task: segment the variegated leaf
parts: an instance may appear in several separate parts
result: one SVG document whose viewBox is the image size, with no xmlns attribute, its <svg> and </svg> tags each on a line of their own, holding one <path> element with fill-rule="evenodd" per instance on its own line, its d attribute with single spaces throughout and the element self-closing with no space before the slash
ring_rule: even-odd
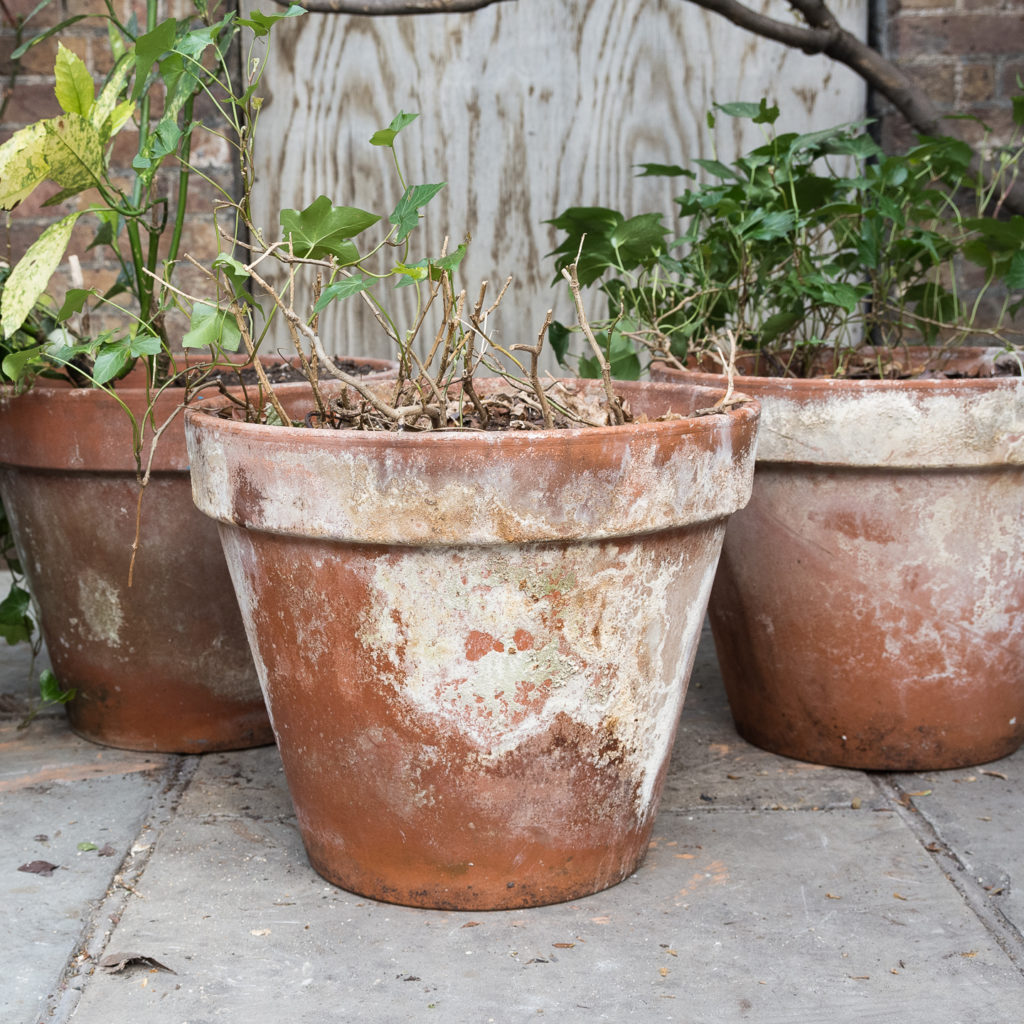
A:
<svg viewBox="0 0 1024 1024">
<path fill-rule="evenodd" d="M 45 290 L 65 252 L 75 223 L 83 211 L 76 211 L 47 228 L 31 246 L 12 270 L 5 283 L 0 300 L 0 327 L 5 338 L 11 337 L 22 325 L 36 302 Z"/>
</svg>

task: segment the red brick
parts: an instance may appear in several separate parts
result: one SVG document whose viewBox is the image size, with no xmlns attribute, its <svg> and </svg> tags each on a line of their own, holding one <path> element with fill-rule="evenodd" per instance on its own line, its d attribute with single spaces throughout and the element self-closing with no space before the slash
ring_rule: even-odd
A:
<svg viewBox="0 0 1024 1024">
<path fill-rule="evenodd" d="M 901 57 L 910 57 L 919 55 L 956 53 L 964 56 L 990 54 L 994 55 L 1005 54 L 1017 56 L 1024 51 L 1024 19 L 1019 12 L 1009 15 L 941 15 L 899 19 L 896 26 L 896 48 Z"/>
<path fill-rule="evenodd" d="M 11 95 L 6 109 L 3 114 L 4 124 L 12 126 L 20 126 L 32 123 L 40 119 L 55 116 L 60 113 L 60 107 L 56 99 L 53 84 L 27 84 L 19 82 Z"/>
<path fill-rule="evenodd" d="M 995 83 L 995 69 L 991 64 L 968 64 L 963 67 L 961 100 L 966 105 L 990 102 L 995 99 L 996 90 Z"/>
</svg>

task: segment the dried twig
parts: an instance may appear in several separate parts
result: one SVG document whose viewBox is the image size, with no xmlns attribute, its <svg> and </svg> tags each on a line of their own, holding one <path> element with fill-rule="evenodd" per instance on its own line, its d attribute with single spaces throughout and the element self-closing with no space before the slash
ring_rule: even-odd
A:
<svg viewBox="0 0 1024 1024">
<path fill-rule="evenodd" d="M 570 266 L 562 269 L 562 275 L 569 283 L 573 296 L 579 324 L 591 347 L 592 351 L 600 366 L 603 385 L 609 409 L 609 416 L 613 424 L 618 425 L 625 423 L 625 418 L 620 401 L 614 392 L 611 381 L 610 366 L 593 333 L 585 313 L 577 271 L 577 267 L 580 253 L 578 251 L 576 259 Z M 583 239 L 581 238 L 580 251 L 582 250 Z"/>
<path fill-rule="evenodd" d="M 545 427 L 549 428 L 553 427 L 553 419 L 547 398 L 540 384 L 538 374 L 538 362 L 543 347 L 544 339 L 552 321 L 553 310 L 549 309 L 546 314 L 544 322 L 539 332 L 536 346 L 517 345 L 515 344 L 510 347 L 510 351 L 526 351 L 531 355 L 530 380 L 539 401 Z"/>
</svg>

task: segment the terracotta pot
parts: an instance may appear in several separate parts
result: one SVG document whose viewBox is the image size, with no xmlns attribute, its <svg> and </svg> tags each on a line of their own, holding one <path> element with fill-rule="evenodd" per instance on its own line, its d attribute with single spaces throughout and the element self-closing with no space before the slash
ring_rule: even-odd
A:
<svg viewBox="0 0 1024 1024">
<path fill-rule="evenodd" d="M 225 598 L 230 582 L 215 528 L 192 504 L 182 416 L 162 436 L 142 506 L 141 544 L 130 590 L 127 584 L 138 497 L 130 420 L 116 401 L 101 391 L 40 383 L 22 396 L 0 388 L 0 489 L 55 673 L 63 686 L 78 692 L 66 708 L 72 730 L 91 741 L 124 749 L 184 753 L 241 748 L 272 743 L 273 737 L 237 607 Z M 118 385 L 117 393 L 139 418 L 146 408 L 146 391 L 129 380 Z M 161 396 L 155 420 L 161 424 L 180 402 L 180 393 Z"/>
<path fill-rule="evenodd" d="M 763 412 L 753 499 L 729 524 L 709 613 L 729 700 L 739 734 L 759 747 L 804 760 L 854 768 L 903 771 L 951 768 L 990 761 L 1014 752 L 1024 739 L 1024 420 L 1024 382 L 1019 378 L 887 380 L 789 379 L 743 376 L 736 388 L 761 400 Z M 725 379 L 717 375 L 674 371 L 659 365 L 655 378 L 713 385 Z M 985 351 L 969 350 L 944 366 L 975 372 Z M 928 353 L 909 353 L 919 365 Z"/>
<path fill-rule="evenodd" d="M 393 434 L 251 426 L 192 410 L 186 417 L 196 503 L 217 521 L 267 699 L 303 839 L 313 867 L 333 883 L 368 897 L 415 906 L 472 909 L 523 907 L 572 899 L 612 885 L 631 874 L 645 854 L 727 517 L 748 500 L 758 408 L 750 403 L 727 414 L 586 430 Z M 714 401 L 717 393 L 652 385 L 622 385 L 636 413 L 691 412 Z"/>
</svg>

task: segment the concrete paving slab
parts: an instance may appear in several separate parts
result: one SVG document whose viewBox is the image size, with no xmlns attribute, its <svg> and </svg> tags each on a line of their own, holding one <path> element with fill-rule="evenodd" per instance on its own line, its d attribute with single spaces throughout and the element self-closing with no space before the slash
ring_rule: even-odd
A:
<svg viewBox="0 0 1024 1024">
<path fill-rule="evenodd" d="M 696 659 L 674 747 L 671 773 L 666 781 L 666 796 L 672 803 L 692 807 L 760 810 L 833 807 L 849 807 L 855 802 L 870 808 L 885 803 L 865 773 L 811 764 L 768 753 L 744 741 L 735 731 L 716 661 L 710 631 L 705 629 Z"/>
<path fill-rule="evenodd" d="M 709 636 L 704 636 L 651 849 L 640 872 L 616 888 L 572 904 L 517 912 L 460 914 L 387 906 L 338 890 L 315 875 L 305 858 L 275 748 L 191 758 L 164 758 L 105 750 L 71 737 L 61 714 L 32 725 L 33 743 L 22 742 L 10 718 L 0 725 L 0 854 L 12 886 L 35 885 L 1 922 L 15 937 L 17 951 L 0 987 L 4 1024 L 271 1022 L 515 1024 L 560 1017 L 560 1024 L 619 1021 L 731 1024 L 735 1021 L 933 1024 L 1020 1024 L 1024 1019 L 1024 947 L 1014 881 L 1020 874 L 1024 753 L 981 771 L 886 777 L 800 764 L 748 746 L 732 727 Z M 124 885 L 118 885 L 95 851 L 78 854 L 77 843 L 108 827 Z M 16 873 L 16 866 L 38 856 L 36 834 L 45 834 L 62 868 L 49 878 Z M 138 965 L 112 975 L 95 969 L 102 955 L 121 952 L 149 955 L 178 973 Z"/>
<path fill-rule="evenodd" d="M 104 750 L 71 735 L 63 719 L 40 718 L 20 732 L 12 722 L 0 725 L 0 819 L 3 823 L 0 874 L 0 929 L 4 937 L 4 967 L 0 993 L 0 1020 L 14 1024 L 32 1024 L 39 1020 L 69 961 L 88 940 L 93 909 L 103 900 L 116 874 L 122 871 L 155 794 L 163 784 L 167 760 Z M 18 870 L 35 861 L 58 866 L 48 875 Z"/>
<path fill-rule="evenodd" d="M 1024 820 L 1024 749 L 1014 755 L 991 764 L 950 772 L 898 775 L 893 778 L 922 816 L 934 829 L 939 839 L 954 852 L 965 874 L 978 885 L 991 909 L 1003 915 L 1019 935 L 1024 933 L 1024 843 L 1020 834 Z"/>
<path fill-rule="evenodd" d="M 178 972 L 174 975 L 138 967 L 117 975 L 93 975 L 73 1018 L 74 1024 L 105 1024 L 118 1019 L 174 1024 L 214 1021 L 423 1021 L 514 1024 L 557 1016 L 560 1021 L 805 1022 L 820 1019 L 823 1006 L 839 1021 L 1016 1022 L 1024 997 L 1024 979 L 912 834 L 892 810 L 747 811 L 693 808 L 669 799 L 660 815 L 649 857 L 637 875 L 616 888 L 572 904 L 515 912 L 463 914 L 405 909 L 365 900 L 327 885 L 307 866 L 284 790 L 276 751 L 267 749 L 204 759 L 138 886 L 145 899 L 131 899 L 107 947 L 150 955 Z"/>
</svg>

